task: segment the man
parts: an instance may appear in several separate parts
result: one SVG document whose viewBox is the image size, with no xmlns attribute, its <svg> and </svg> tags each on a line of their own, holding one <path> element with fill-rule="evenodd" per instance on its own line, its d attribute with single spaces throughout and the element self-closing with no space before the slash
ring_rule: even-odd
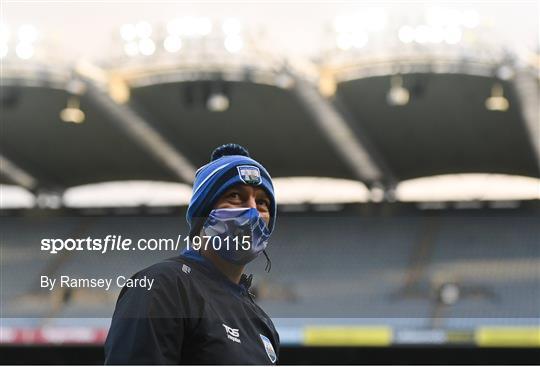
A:
<svg viewBox="0 0 540 367">
<path fill-rule="evenodd" d="M 226 144 L 213 151 L 211 162 L 197 170 L 191 199 L 186 216 L 190 226 L 191 246 L 179 256 L 154 265 L 135 274 L 132 279 L 145 277 L 155 279 L 154 285 L 150 291 L 143 288 L 124 288 L 119 296 L 105 345 L 105 364 L 276 364 L 279 350 L 279 337 L 270 318 L 254 301 L 249 291 L 251 276 L 247 277 L 243 272 L 245 265 L 264 252 L 276 220 L 276 205 L 271 177 L 262 165 L 249 157 L 247 150 L 239 145 Z"/>
</svg>

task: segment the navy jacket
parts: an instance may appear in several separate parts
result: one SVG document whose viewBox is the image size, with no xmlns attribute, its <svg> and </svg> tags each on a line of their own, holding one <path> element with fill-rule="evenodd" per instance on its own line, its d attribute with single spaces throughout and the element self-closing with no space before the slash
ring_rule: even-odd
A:
<svg viewBox="0 0 540 367">
<path fill-rule="evenodd" d="M 155 279 L 151 291 L 144 288 L 123 288 L 118 299 L 105 345 L 105 364 L 276 364 L 279 352 L 279 337 L 270 318 L 254 301 L 249 291 L 249 282 L 244 275 L 241 284 L 233 283 L 216 268 L 212 263 L 192 249 L 181 255 L 153 265 L 135 274 L 132 279 L 145 277 Z"/>
</svg>

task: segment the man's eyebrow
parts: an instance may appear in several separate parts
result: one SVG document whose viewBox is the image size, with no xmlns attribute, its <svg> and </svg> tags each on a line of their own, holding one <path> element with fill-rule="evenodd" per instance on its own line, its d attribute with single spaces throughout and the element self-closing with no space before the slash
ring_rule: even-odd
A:
<svg viewBox="0 0 540 367">
<path fill-rule="evenodd" d="M 225 191 L 227 192 L 232 191 L 236 191 L 241 190 L 241 186 L 233 186 L 229 188 Z"/>
</svg>

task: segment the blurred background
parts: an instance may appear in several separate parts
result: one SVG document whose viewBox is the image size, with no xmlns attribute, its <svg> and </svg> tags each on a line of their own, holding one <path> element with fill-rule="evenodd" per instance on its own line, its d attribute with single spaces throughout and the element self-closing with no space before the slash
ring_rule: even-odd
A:
<svg viewBox="0 0 540 367">
<path fill-rule="evenodd" d="M 407 363 L 513 363 L 538 361 L 540 342 L 540 237 L 539 2 L 508 2 L 246 3 L 208 2 L 131 3 L 12 1 L 2 3 L 0 37 L 1 79 L 0 177 L 1 347 L 3 362 L 89 364 L 104 362 L 102 347 L 119 290 L 60 289 L 50 292 L 39 287 L 39 275 L 86 277 L 128 275 L 176 253 L 164 251 L 96 254 L 80 250 L 53 255 L 40 251 L 41 238 L 84 238 L 120 234 L 128 238 L 174 238 L 188 233 L 184 218 L 196 169 L 207 162 L 214 147 L 231 142 L 243 144 L 273 175 L 279 207 L 277 227 L 269 247 L 273 270 L 265 274 L 263 258 L 250 265 L 258 302 L 274 320 L 282 341 L 281 364 Z"/>
</svg>

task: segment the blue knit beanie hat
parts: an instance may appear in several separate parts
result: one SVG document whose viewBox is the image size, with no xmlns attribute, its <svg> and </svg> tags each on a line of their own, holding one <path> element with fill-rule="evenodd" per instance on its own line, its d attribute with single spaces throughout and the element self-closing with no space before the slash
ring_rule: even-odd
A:
<svg viewBox="0 0 540 367">
<path fill-rule="evenodd" d="M 250 157 L 246 148 L 236 144 L 225 144 L 215 149 L 211 157 L 211 161 L 197 170 L 193 187 L 193 191 L 186 215 L 186 219 L 190 227 L 190 236 L 198 235 L 204 221 L 222 194 L 233 185 L 240 184 L 246 184 L 263 187 L 270 199 L 270 221 L 268 227 L 271 233 L 273 231 L 276 218 L 276 204 L 271 176 L 261 164 Z"/>
</svg>

